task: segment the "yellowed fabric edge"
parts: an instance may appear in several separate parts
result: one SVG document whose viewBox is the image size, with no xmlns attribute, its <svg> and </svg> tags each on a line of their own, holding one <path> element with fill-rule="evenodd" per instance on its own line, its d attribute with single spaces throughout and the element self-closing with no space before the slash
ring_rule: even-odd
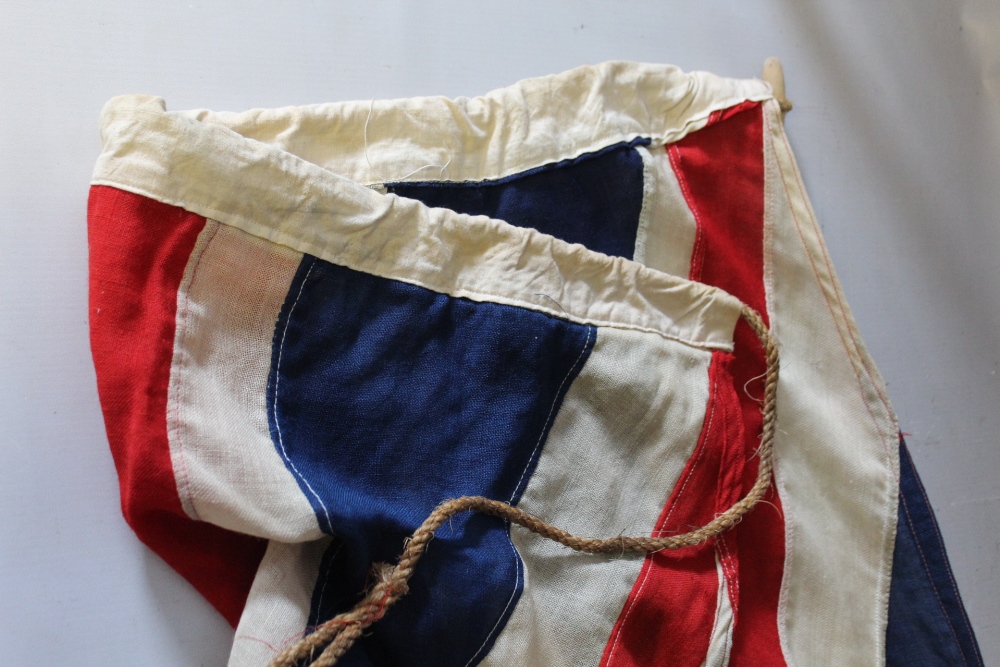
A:
<svg viewBox="0 0 1000 667">
<path fill-rule="evenodd" d="M 246 138 L 226 128 L 196 121 L 186 115 L 166 113 L 162 100 L 144 95 L 112 99 L 102 114 L 103 152 L 95 169 L 93 183 L 121 188 L 197 213 L 290 248 L 356 270 L 425 287 L 451 296 L 515 305 L 581 323 L 652 332 L 699 347 L 730 350 L 732 331 L 739 313 L 739 301 L 719 290 L 656 271 L 622 258 L 612 258 L 528 229 L 487 218 L 466 216 L 391 195 L 383 195 L 272 146 Z"/>
<path fill-rule="evenodd" d="M 625 62 L 608 62 L 576 68 L 562 73 L 530 79 L 473 98 L 420 97 L 390 100 L 367 100 L 229 113 L 194 110 L 184 114 L 201 122 L 222 125 L 246 137 L 268 144 L 361 183 L 416 181 L 478 181 L 501 178 L 641 137 L 658 144 L 673 142 L 704 126 L 712 112 L 749 100 L 761 101 L 773 97 L 769 86 L 764 81 L 728 79 L 705 72 L 686 73 L 673 66 Z"/>
<path fill-rule="evenodd" d="M 899 478 L 898 425 L 882 379 L 866 351 L 829 259 L 774 102 L 765 106 L 765 137 L 770 182 L 768 189 L 781 203 L 769 203 L 768 240 L 769 264 L 779 256 L 811 266 L 814 289 L 822 297 L 812 313 L 800 312 L 791 321 L 773 301 L 805 290 L 804 281 L 788 286 L 789 272 L 780 273 L 787 285 L 776 285 L 768 267 L 769 310 L 782 353 L 783 372 L 778 392 L 784 427 L 779 426 L 775 444 L 775 482 L 782 500 L 786 526 L 786 559 L 778 612 L 779 633 L 788 667 L 826 663 L 884 665 L 889 588 L 895 539 Z M 813 394 L 821 397 L 834 377 L 845 379 L 836 406 L 814 402 L 808 415 L 797 410 Z M 800 326 L 794 335 L 788 331 L 808 320 L 828 320 L 836 329 L 826 331 L 828 355 L 814 352 L 823 344 L 814 332 Z M 790 249 L 773 249 L 777 234 L 796 241 L 805 257 L 793 258 Z M 822 485 L 840 486 L 843 495 L 825 492 Z M 846 505 L 845 497 L 854 503 L 863 496 L 866 506 Z M 815 377 L 816 368 L 823 368 L 822 377 Z M 865 534 L 863 543 L 850 539 Z M 853 550 L 843 548 L 844 544 L 856 544 Z"/>
</svg>

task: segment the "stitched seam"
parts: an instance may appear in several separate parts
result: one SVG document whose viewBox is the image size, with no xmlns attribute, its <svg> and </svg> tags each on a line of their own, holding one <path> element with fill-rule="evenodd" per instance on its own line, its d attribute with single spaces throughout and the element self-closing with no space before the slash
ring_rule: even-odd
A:
<svg viewBox="0 0 1000 667">
<path fill-rule="evenodd" d="M 609 665 L 611 664 L 628 619 L 636 601 L 640 599 L 649 575 L 652 570 L 652 560 L 651 556 L 647 556 L 648 567 L 646 567 L 642 575 L 642 579 L 634 597 L 629 598 L 626 604 L 625 613 L 619 626 L 615 634 L 615 638 L 607 660 L 604 664 Z"/>
<path fill-rule="evenodd" d="M 796 226 L 797 232 L 804 247 L 815 277 L 830 313 L 834 319 L 839 336 L 850 361 L 863 398 L 866 393 L 864 383 L 858 368 L 859 361 L 853 353 L 841 329 L 843 314 L 838 318 L 836 310 L 824 285 L 812 254 L 809 250 L 810 246 L 804 235 L 801 224 L 790 195 L 788 182 L 784 173 L 784 169 L 780 169 L 786 198 L 789 205 L 789 209 Z M 890 462 L 890 469 L 898 486 L 899 479 L 891 463 L 892 457 L 885 439 L 885 435 L 880 427 L 877 419 L 868 404 L 867 400 L 862 400 L 880 437 L 886 456 L 886 460 Z M 787 138 L 783 138 L 787 152 L 791 150 L 787 142 Z M 862 369 L 867 373 L 862 364 Z M 870 375 L 868 381 L 872 381 Z"/>
<path fill-rule="evenodd" d="M 318 600 L 317 601 L 317 622 L 320 623 L 324 621 L 320 618 L 323 606 L 323 602 L 329 578 L 331 568 L 328 566 L 322 574 L 323 576 L 323 581 Z M 343 543 L 341 543 L 331 557 L 330 557 L 328 565 L 332 564 L 333 560 L 338 556 L 343 547 Z M 323 563 L 323 557 L 321 556 L 319 560 L 318 567 L 321 567 Z"/>
<path fill-rule="evenodd" d="M 722 559 L 723 569 L 728 584 L 733 590 L 733 595 L 729 596 L 730 602 L 732 606 L 734 615 L 738 614 L 738 602 L 735 601 L 739 599 L 739 582 L 735 566 L 732 561 L 735 561 L 735 557 L 733 556 L 725 536 L 721 536 L 717 542 L 725 553 L 725 558 Z M 726 559 L 727 557 L 730 561 L 727 565 Z"/>
<path fill-rule="evenodd" d="M 664 520 L 665 525 L 676 509 L 678 503 L 686 489 L 688 483 L 693 476 L 695 470 L 703 459 L 705 451 L 708 449 L 708 443 L 711 438 L 715 412 L 718 401 L 716 395 L 718 388 L 718 379 L 714 377 L 711 389 L 711 397 L 712 405 L 709 418 L 709 422 L 705 430 L 704 448 L 702 447 L 696 460 L 684 482 L 680 490 L 676 499 Z"/>
<path fill-rule="evenodd" d="M 515 161 L 506 169 L 495 168 L 478 176 L 474 183 L 507 178 L 532 169 L 552 163 L 575 159 L 614 144 L 627 143 L 643 138 L 653 143 L 665 143 L 669 141 L 678 141 L 708 125 L 710 116 L 714 113 L 748 101 L 763 101 L 773 99 L 772 93 L 752 90 L 730 94 L 716 100 L 710 109 L 703 110 L 688 117 L 677 119 L 677 123 L 654 132 L 648 126 L 641 132 L 607 131 L 588 141 L 575 142 L 570 150 L 547 153 L 537 159 L 520 162 Z M 117 176 L 131 165 L 136 158 L 111 157 L 106 148 L 101 157 L 100 174 L 92 178 L 91 184 L 122 187 Z M 393 177 L 381 174 L 377 170 L 355 180 L 370 182 L 393 182 Z M 154 112 L 134 110 L 134 114 L 142 118 L 144 130 L 152 119 L 158 120 L 164 115 L 162 111 Z M 216 114 L 210 113 L 199 121 L 207 125 L 223 125 Z M 172 122 L 165 128 L 155 130 L 173 139 L 178 131 Z M 288 153 L 272 145 L 265 145 L 269 152 Z M 182 206 L 177 200 L 164 201 L 167 197 L 163 196 L 157 201 Z M 276 170 L 282 176 L 288 177 L 288 168 Z M 116 133 L 115 141 L 122 141 L 121 133 Z M 134 180 L 153 180 L 148 175 Z M 127 168 L 113 168 L 123 162 Z M 142 154 L 137 160 L 147 157 Z M 206 217 L 216 217 L 215 213 Z M 237 141 L 246 139 L 240 137 Z"/>
<path fill-rule="evenodd" d="M 867 354 L 862 354 L 859 338 L 860 334 L 849 315 L 845 298 L 837 281 L 833 279 L 834 271 L 828 249 L 824 243 L 818 243 L 821 254 L 833 284 L 831 289 L 839 306 L 843 323 L 854 350 L 855 359 L 852 359 L 852 364 L 860 365 L 870 384 L 874 389 L 888 416 L 895 422 L 894 414 L 880 382 L 876 381 L 871 366 L 871 361 Z M 890 473 L 893 477 L 898 490 L 900 482 L 900 473 L 893 463 L 888 436 L 879 429 L 876 421 L 876 427 L 879 431 L 889 465 Z M 808 218 L 816 234 L 819 235 L 818 224 L 812 209 L 806 201 Z M 801 191 L 806 192 L 800 171 L 796 167 L 793 172 Z M 786 135 L 782 134 L 782 140 L 790 154 L 791 149 Z M 892 517 L 887 513 L 883 526 L 888 527 Z M 880 581 L 885 579 L 884 573 L 880 572 Z M 965 659 L 960 643 L 959 649 Z"/>
<path fill-rule="evenodd" d="M 724 652 L 723 657 L 722 667 L 728 667 L 730 661 L 733 642 L 733 636 L 735 621 L 735 611 L 734 614 L 734 620 L 730 624 L 727 632 Z"/>
<path fill-rule="evenodd" d="M 556 406 L 559 401 L 562 389 L 566 382 L 573 374 L 590 345 L 590 341 L 594 328 L 588 328 L 584 344 L 577 358 L 567 372 L 555 393 L 550 409 L 542 428 L 537 441 L 508 502 L 512 503 L 517 495 L 522 483 L 549 428 Z M 510 547 L 514 553 L 516 568 L 515 584 L 510 597 L 508 601 L 493 627 L 484 639 L 483 643 L 470 658 L 464 667 L 469 667 L 480 655 L 483 649 L 493 636 L 514 600 L 520 580 L 520 573 L 522 562 L 510 535 L 510 525 L 508 521 L 506 534 Z"/>
<path fill-rule="evenodd" d="M 814 259 L 802 231 L 801 223 L 793 205 L 784 168 L 776 154 L 774 159 L 778 160 L 779 173 L 781 177 L 785 198 L 789 206 L 789 212 L 795 224 L 800 240 L 803 244 L 813 272 L 829 311 L 834 320 L 843 347 L 849 359 L 860 389 L 863 403 L 881 440 L 886 459 L 889 464 L 890 476 L 894 479 L 898 490 L 899 477 L 897 472 L 892 465 L 892 458 L 885 437 L 872 410 L 864 396 L 865 392 L 863 381 L 857 367 L 857 361 L 851 353 L 848 347 L 832 304 L 818 272 Z M 887 529 L 892 519 L 889 513 L 885 513 L 882 524 L 884 533 Z M 787 152 L 791 155 L 791 149 L 787 139 L 783 132 L 778 132 Z M 878 574 L 880 587 L 885 579 L 884 567 Z M 773 130 L 772 122 L 769 116 L 765 115 L 765 121 L 769 129 Z M 876 641 L 876 651 L 880 641 L 884 648 L 884 638 Z"/>
<path fill-rule="evenodd" d="M 363 269 L 355 269 L 348 265 L 325 259 L 324 260 L 374 276 L 421 287 L 436 293 L 455 298 L 487 297 L 483 300 L 546 314 L 558 319 L 592 326 L 654 333 L 668 339 L 699 349 L 706 349 L 732 351 L 732 342 L 717 342 L 710 340 L 696 340 L 677 333 L 670 333 L 664 328 L 659 328 L 622 320 L 604 320 L 569 312 L 564 309 L 553 309 L 531 301 L 499 293 L 464 287 L 456 283 L 451 290 L 433 285 L 419 279 L 394 275 L 392 270 L 380 265 Z M 703 297 L 713 299 L 717 296 L 730 297 L 723 290 L 698 283 L 700 288 L 707 288 Z M 704 322 L 699 322 L 698 328 L 703 329 L 707 328 Z"/>
<path fill-rule="evenodd" d="M 960 600 L 957 584 L 955 580 L 951 569 L 947 562 L 947 558 L 943 539 L 936 521 L 934 521 L 932 516 L 932 521 L 930 522 L 942 553 L 945 557 L 946 572 L 947 572 L 952 589 L 955 594 L 956 598 Z M 974 636 L 966 613 L 960 602 L 959 604 L 964 626 L 970 638 L 974 641 Z M 922 496 L 929 510 L 932 511 L 930 502 L 923 485 L 915 474 L 916 485 Z M 979 656 L 973 655 L 979 665 L 983 664 Z M 911 468 L 914 465 L 911 457 L 907 451 L 906 455 L 910 461 Z M 965 660 L 965 653 L 961 648 L 961 643 L 959 643 L 960 652 Z M 906 507 L 905 499 L 901 493 L 900 498 Z M 908 520 L 909 518 L 909 513 L 907 509 Z"/>
<path fill-rule="evenodd" d="M 730 655 L 732 647 L 732 624 L 727 634 L 722 665 L 725 667 L 728 667 L 730 660 Z"/>
<path fill-rule="evenodd" d="M 178 373 L 182 375 L 187 362 L 188 354 L 183 350 L 188 331 L 190 314 L 190 293 L 206 250 L 218 232 L 219 226 L 217 222 L 212 228 L 208 238 L 201 244 L 196 245 L 198 255 L 193 266 L 184 291 L 184 313 L 177 341 L 177 348 L 181 353 L 178 360 Z M 202 520 L 196 507 L 194 490 L 191 482 L 182 433 L 183 429 L 181 424 L 180 407 L 186 395 L 184 384 L 178 380 L 177 388 L 178 394 L 177 399 L 172 409 L 175 426 L 175 430 L 178 453 L 181 464 L 184 490 L 192 511 L 196 520 Z M 213 222 L 207 218 L 205 224 L 209 225 Z"/>
<path fill-rule="evenodd" d="M 327 527 L 332 533 L 332 522 L 327 508 L 320 497 L 305 478 L 298 470 L 288 455 L 284 444 L 279 422 L 278 407 L 279 386 L 281 373 L 281 364 L 287 332 L 295 309 L 302 295 L 305 286 L 317 260 L 313 259 L 309 269 L 304 277 L 295 300 L 288 313 L 279 346 L 275 372 L 274 402 L 272 412 L 278 437 L 278 442 L 282 456 L 290 468 L 312 494 L 322 508 L 327 522 Z"/>
<path fill-rule="evenodd" d="M 723 571 L 722 576 L 723 581 L 720 581 L 717 591 L 717 603 L 710 636 L 714 639 L 720 626 L 721 611 L 723 594 L 722 583 L 726 578 Z M 719 566 L 724 569 L 722 562 L 717 549 L 716 552 L 716 559 Z M 702 667 L 707 667 L 708 659 L 708 655 L 702 663 Z M 712 648 L 712 642 L 710 638 L 708 653 L 710 653 Z"/>
<path fill-rule="evenodd" d="M 940 608 L 961 656 L 964 664 L 969 665 L 961 649 L 961 645 L 953 625 L 948 615 L 939 591 L 935 582 L 919 539 L 917 539 L 917 532 L 912 519 L 905 497 L 901 494 L 900 502 L 906 516 L 907 523 L 914 537 L 914 542 L 920 555 L 922 565 L 934 592 L 937 603 Z"/>
<path fill-rule="evenodd" d="M 970 639 L 974 644 L 975 638 L 967 614 L 963 606 L 959 602 L 963 625 Z M 960 595 L 958 591 L 957 583 L 954 578 L 950 565 L 947 565 L 946 570 L 954 593 L 957 599 L 960 600 Z M 942 553 L 946 553 L 944 547 L 943 538 L 935 520 L 932 524 L 932 526 L 939 545 L 942 549 Z M 925 501 L 930 506 L 929 500 L 921 485 L 920 489 Z M 977 664 L 982 665 L 982 659 L 974 655 L 976 659 Z M 962 651 L 964 658 L 964 651 Z"/>
<path fill-rule="evenodd" d="M 528 471 L 535 457 L 550 426 L 556 406 L 559 402 L 563 386 L 565 386 L 566 382 L 573 374 L 590 345 L 591 336 L 594 330 L 593 328 L 588 328 L 587 333 L 587 337 L 581 350 L 577 358 L 564 377 L 557 390 L 553 399 L 551 406 L 536 443 L 508 502 L 513 503 L 514 499 L 517 495 Z"/>
<path fill-rule="evenodd" d="M 636 240 L 633 252 L 633 260 L 645 264 L 646 256 L 646 246 L 654 195 L 655 179 L 654 167 L 652 163 L 653 157 L 651 152 L 646 146 L 637 146 L 633 149 L 640 155 L 643 165 L 643 199 L 638 220 Z"/>
<path fill-rule="evenodd" d="M 508 523 L 507 530 L 507 536 L 508 542 L 514 554 L 515 560 L 515 583 L 510 597 L 501 614 L 499 615 L 495 624 L 486 637 L 481 645 L 465 664 L 465 667 L 469 667 L 473 662 L 479 658 L 482 651 L 493 636 L 514 600 L 516 596 L 518 587 L 520 580 L 521 561 L 520 556 L 510 536 L 510 526 Z"/>
<path fill-rule="evenodd" d="M 735 564 L 735 558 L 730 550 L 726 534 L 722 534 L 717 540 L 717 544 L 721 546 L 729 560 L 722 559 L 723 571 L 727 578 L 727 582 L 734 593 L 730 596 L 730 600 L 734 615 L 738 613 L 738 605 L 734 600 L 738 599 L 738 582 Z M 725 423 L 722 430 L 722 439 L 724 444 L 723 451 L 730 447 L 728 423 L 733 418 L 730 414 L 729 406 L 724 404 L 722 407 L 722 413 L 721 418 Z M 720 477 L 722 472 L 720 469 Z"/>
<path fill-rule="evenodd" d="M 389 275 L 391 272 L 379 267 L 373 270 L 382 272 L 370 274 L 414 285 L 439 293 L 458 298 L 468 295 L 498 299 L 497 303 L 503 303 L 550 315 L 556 318 L 593 326 L 638 331 L 657 334 L 667 339 L 682 343 L 700 349 L 717 349 L 727 351 L 732 351 L 732 343 L 714 342 L 710 340 L 695 340 L 651 326 L 622 321 L 596 319 L 585 315 L 579 315 L 562 310 L 551 309 L 526 300 L 519 299 L 503 294 L 456 286 L 453 291 L 447 291 L 419 280 Z"/>
<path fill-rule="evenodd" d="M 705 436 L 694 463 L 688 473 L 675 499 L 663 521 L 664 527 L 672 514 L 685 491 L 687 485 L 701 461 L 706 450 L 714 419 L 716 403 L 715 392 L 718 382 L 717 378 L 713 378 L 710 388 L 709 400 L 711 405 L 709 412 L 708 422 L 705 428 Z M 652 554 L 646 557 L 649 565 L 643 573 L 642 580 L 634 596 L 629 598 L 626 603 L 625 612 L 615 634 L 615 639 L 605 665 L 610 665 L 612 661 L 629 616 L 635 604 L 639 600 L 652 568 Z"/>
<path fill-rule="evenodd" d="M 317 602 L 317 619 L 319 623 L 324 621 L 319 620 L 322 613 L 323 606 L 323 602 L 328 581 L 329 581 L 329 566 L 323 574 L 323 582 Z M 331 559 L 336 556 L 338 554 L 335 554 Z"/>
<path fill-rule="evenodd" d="M 396 271 L 388 270 L 382 265 L 365 266 L 354 258 L 336 257 L 326 252 L 321 244 L 304 242 L 294 245 L 288 241 L 296 241 L 291 235 L 272 228 L 269 234 L 267 227 L 238 217 L 234 219 L 226 215 L 224 211 L 212 211 L 206 216 L 217 222 L 239 229 L 248 234 L 291 249 L 299 253 L 313 255 L 326 261 L 364 273 L 426 288 L 437 293 L 460 298 L 466 295 L 488 297 L 494 297 L 486 300 L 544 313 L 560 319 L 588 325 L 654 333 L 699 349 L 717 349 L 731 351 L 732 347 L 730 343 L 707 340 L 698 340 L 657 328 L 629 322 L 598 319 L 547 308 L 511 295 L 455 286 L 451 289 L 434 286 L 416 278 L 408 276 L 402 277 Z M 184 207 L 184 202 L 159 196 L 146 189 L 102 179 L 93 180 L 92 185 L 104 185 L 151 198 L 164 203 Z M 713 288 L 709 293 L 722 292 Z M 706 328 L 703 322 L 700 328 Z"/>
<path fill-rule="evenodd" d="M 697 208 L 693 202 L 693 196 L 689 189 L 686 177 L 683 173 L 680 164 L 681 158 L 678 147 L 674 143 L 667 146 L 666 151 L 679 186 L 689 209 L 696 223 L 696 236 L 691 258 L 689 279 L 696 280 L 700 278 L 704 262 L 705 242 L 705 231 Z"/>
<path fill-rule="evenodd" d="M 734 626 L 737 620 L 737 610 L 735 606 L 733 606 L 733 614 L 726 634 L 723 655 L 723 659 L 721 663 L 721 667 L 725 667 L 728 665 L 732 648 L 732 639 Z M 732 596 L 729 596 L 730 603 L 732 607 Z"/>
<path fill-rule="evenodd" d="M 766 308 L 767 312 L 774 313 L 775 277 L 774 259 L 776 255 L 775 244 L 776 211 L 782 197 L 777 192 L 780 179 L 780 170 L 773 138 L 772 115 L 778 113 L 774 101 L 767 101 L 763 106 L 764 111 L 762 115 L 765 123 L 764 141 L 765 189 L 764 214 L 764 277 Z M 794 667 L 787 635 L 788 620 L 789 576 L 793 566 L 790 554 L 797 552 L 798 547 L 795 530 L 794 513 L 789 507 L 783 505 L 785 557 L 782 566 L 782 580 L 779 589 L 776 617 L 781 652 L 788 667 Z M 788 497 L 779 459 L 774 463 L 773 478 L 775 492 L 779 498 Z"/>
<path fill-rule="evenodd" d="M 863 369 L 871 382 L 883 405 L 889 414 L 893 414 L 887 398 L 873 376 L 861 353 L 856 332 L 850 323 L 850 319 L 847 315 L 847 309 L 845 301 L 840 289 L 835 285 L 833 289 L 834 295 L 839 305 L 843 319 L 856 354 Z M 832 262 L 825 244 L 819 244 L 822 256 L 827 267 L 828 273 L 833 276 Z M 798 169 L 793 171 L 801 191 L 805 193 L 805 187 Z M 809 217 L 813 227 L 818 229 L 818 223 L 809 208 Z M 791 148 L 785 135 L 782 139 L 790 153 Z"/>
<path fill-rule="evenodd" d="M 781 169 L 785 193 L 792 217 L 795 222 L 798 235 L 804 247 L 815 277 L 830 313 L 834 320 L 836 328 L 844 349 L 849 359 L 863 399 L 866 392 L 863 380 L 857 366 L 857 361 L 849 346 L 842 330 L 840 320 L 820 277 L 818 269 L 809 248 L 809 244 L 803 233 L 800 221 L 794 209 L 794 205 L 788 190 L 788 183 Z M 891 462 L 891 458 L 885 438 L 876 418 L 866 400 L 862 400 L 880 437 L 886 459 Z"/>
</svg>

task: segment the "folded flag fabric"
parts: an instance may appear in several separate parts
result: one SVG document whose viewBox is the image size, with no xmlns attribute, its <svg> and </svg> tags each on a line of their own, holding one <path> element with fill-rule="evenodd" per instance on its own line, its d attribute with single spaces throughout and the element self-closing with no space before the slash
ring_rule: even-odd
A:
<svg viewBox="0 0 1000 667">
<path fill-rule="evenodd" d="M 230 665 L 265 665 L 314 627 L 353 607 L 372 584 L 371 564 L 396 561 L 407 538 L 440 502 L 473 494 L 509 503 L 573 534 L 592 537 L 677 535 L 706 524 L 746 494 L 757 476 L 766 360 L 756 334 L 740 316 L 745 305 L 761 314 L 780 350 L 773 484 L 766 498 L 733 528 L 701 545 L 645 555 L 578 553 L 492 516 L 458 514 L 437 532 L 402 598 L 340 660 L 351 666 L 591 665 L 980 665 L 981 660 L 925 496 L 902 441 L 883 381 L 863 345 L 809 204 L 769 86 L 663 66 L 613 62 L 522 82 L 480 97 L 351 102 L 238 113 L 167 111 L 163 100 L 143 95 L 114 98 L 101 114 L 102 141 L 89 201 L 92 347 L 108 435 L 120 479 L 124 515 L 139 537 L 188 580 L 236 627 Z"/>
</svg>

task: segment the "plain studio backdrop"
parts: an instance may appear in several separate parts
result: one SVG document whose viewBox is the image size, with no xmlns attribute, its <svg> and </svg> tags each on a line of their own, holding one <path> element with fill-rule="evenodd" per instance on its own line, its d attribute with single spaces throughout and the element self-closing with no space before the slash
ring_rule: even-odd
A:
<svg viewBox="0 0 1000 667">
<path fill-rule="evenodd" d="M 233 631 L 184 581 L 137 541 L 120 516 L 115 475 L 104 432 L 88 344 L 86 202 L 91 169 L 99 152 L 98 115 L 106 99 L 127 92 L 164 96 L 170 109 L 237 110 L 341 100 L 433 95 L 474 96 L 521 79 L 611 59 L 663 62 L 733 77 L 756 77 L 766 56 L 781 56 L 794 109 L 787 118 L 787 129 L 833 257 L 866 342 L 882 372 L 943 531 L 953 566 L 987 664 L 1000 664 L 1000 211 L 1000 5 L 978 2 L 716 0 L 699 3 L 610 1 L 400 2 L 105 2 L 0 2 L 0 446 L 0 665 L 223 665 Z"/>
</svg>

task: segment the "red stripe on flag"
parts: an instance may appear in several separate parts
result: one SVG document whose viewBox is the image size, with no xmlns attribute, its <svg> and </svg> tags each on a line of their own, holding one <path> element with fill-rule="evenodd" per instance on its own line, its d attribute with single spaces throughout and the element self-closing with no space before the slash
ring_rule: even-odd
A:
<svg viewBox="0 0 1000 667">
<path fill-rule="evenodd" d="M 764 280 L 764 200 L 763 111 L 759 103 L 745 103 L 721 114 L 715 123 L 669 146 L 667 151 L 698 226 L 690 279 L 722 288 L 757 310 L 768 321 Z M 767 502 L 748 514 L 726 541 L 734 544 L 739 566 L 739 617 L 734 632 L 730 665 L 785 665 L 778 634 L 777 611 L 785 558 L 784 525 L 780 499 L 772 487 L 766 498 Z M 766 363 L 763 351 L 750 327 L 741 320 L 736 327 L 733 371 L 745 427 L 745 454 L 749 464 L 744 469 L 743 491 L 751 487 L 758 471 L 753 458 L 759 445 L 762 422 L 760 407 Z"/>
<path fill-rule="evenodd" d="M 166 419 L 168 387 L 173 350 L 178 289 L 188 260 L 206 219 L 175 207 L 110 187 L 93 186 L 88 203 L 88 227 L 90 254 L 90 330 L 99 394 L 112 453 L 119 477 L 123 515 L 141 540 L 197 588 L 234 627 L 238 621 L 266 546 L 264 541 L 190 519 L 182 509 L 170 457 Z"/>
<path fill-rule="evenodd" d="M 751 100 L 746 100 L 732 107 L 711 112 L 707 120 L 706 127 L 727 119 L 732 117 L 744 111 L 758 107 L 761 103 Z"/>
<path fill-rule="evenodd" d="M 737 562 L 728 556 L 728 545 L 718 540 L 715 548 L 709 543 L 686 549 L 660 552 L 647 557 L 636 583 L 614 628 L 602 658 L 601 667 L 698 667 L 703 663 L 710 643 L 716 610 L 719 582 L 715 561 L 717 547 L 728 579 L 737 577 Z M 679 534 L 705 524 L 737 500 L 742 489 L 743 449 L 742 413 L 730 372 L 732 354 L 715 352 L 709 371 L 709 396 L 703 428 L 696 447 L 663 510 L 653 535 Z"/>
</svg>

